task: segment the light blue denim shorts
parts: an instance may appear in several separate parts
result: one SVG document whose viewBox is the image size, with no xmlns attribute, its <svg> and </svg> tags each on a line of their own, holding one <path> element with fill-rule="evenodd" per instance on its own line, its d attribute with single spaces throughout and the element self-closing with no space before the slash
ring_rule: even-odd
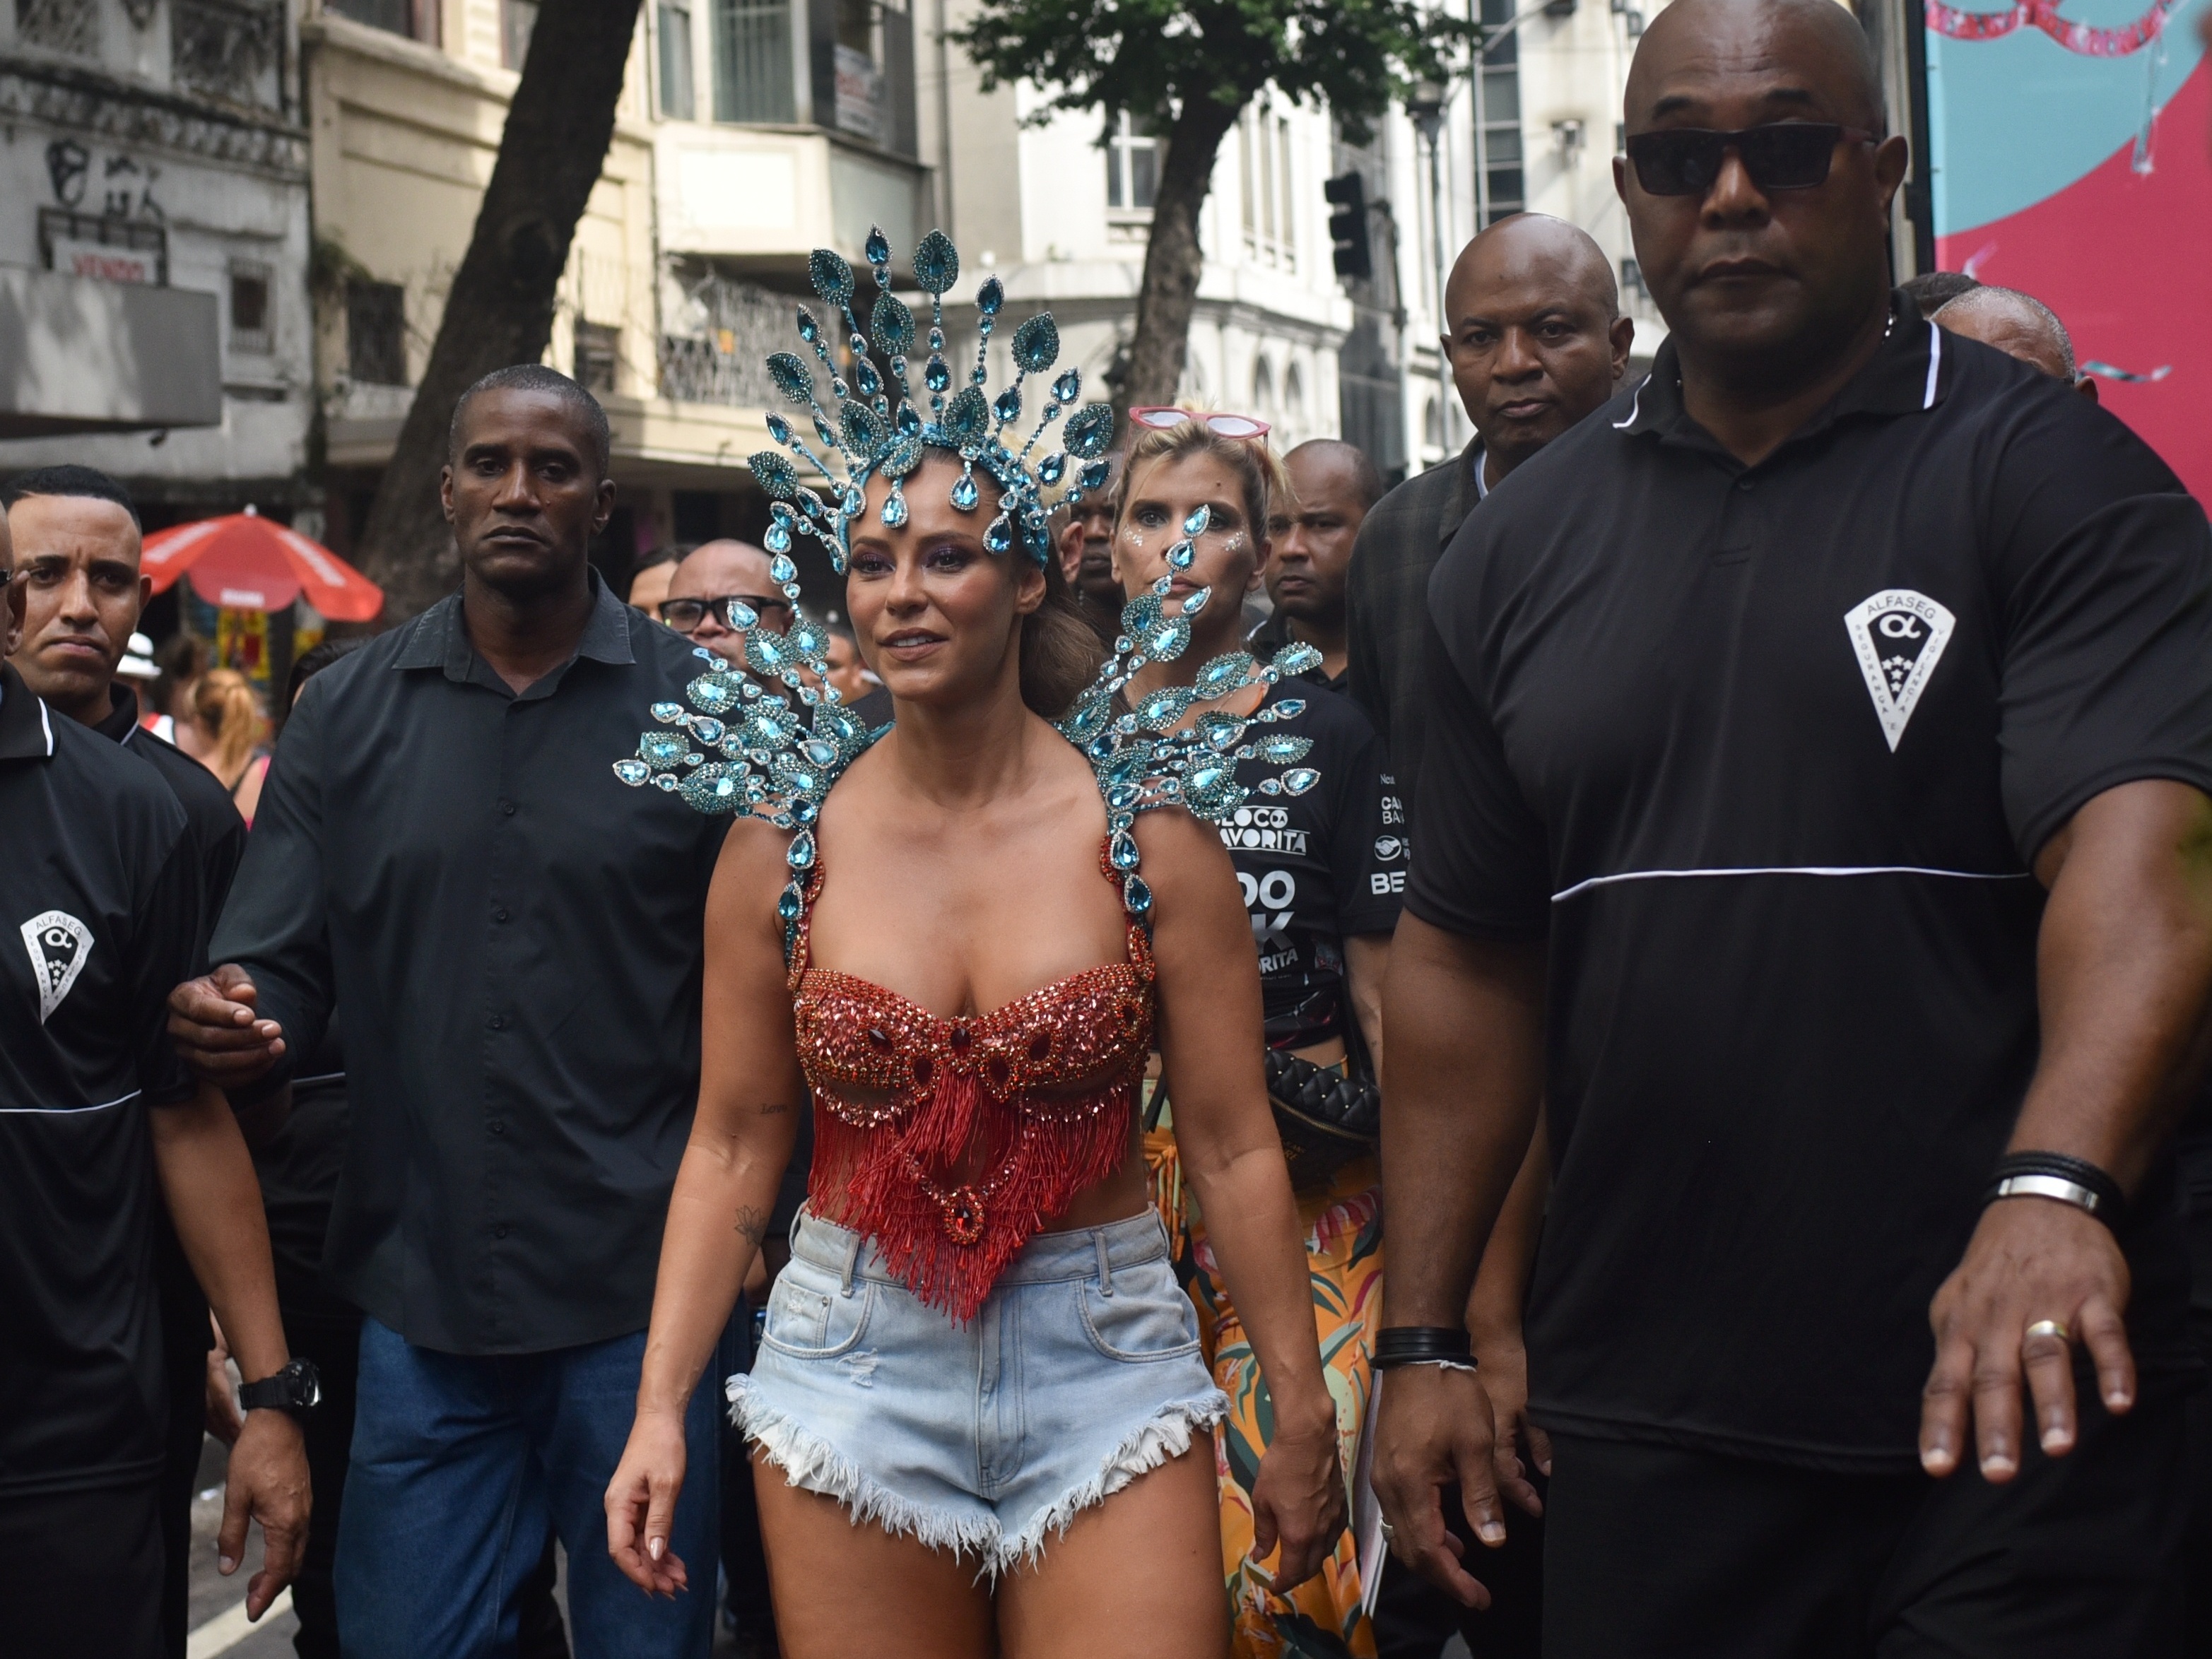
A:
<svg viewBox="0 0 2212 1659">
<path fill-rule="evenodd" d="M 914 1297 L 863 1237 L 802 1211 L 792 1233 L 793 1258 L 776 1281 L 753 1372 L 728 1379 L 732 1419 L 794 1486 L 835 1498 L 854 1517 L 961 1556 L 973 1552 L 990 1575 L 1035 1559 L 1079 1512 L 1205 1439 L 1228 1409 L 1202 1358 L 1194 1311 L 1173 1273 L 1164 1226 L 1152 1211 L 1100 1227 L 1036 1236 L 1009 1264 L 973 1322 L 964 1326 Z"/>
</svg>

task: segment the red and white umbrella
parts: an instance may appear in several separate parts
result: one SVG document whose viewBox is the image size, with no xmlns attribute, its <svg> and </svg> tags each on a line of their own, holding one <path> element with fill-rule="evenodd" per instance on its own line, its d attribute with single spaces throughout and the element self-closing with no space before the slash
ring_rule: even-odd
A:
<svg viewBox="0 0 2212 1659">
<path fill-rule="evenodd" d="M 155 532 L 144 539 L 142 566 L 159 593 L 189 573 L 191 586 L 204 599 L 219 607 L 268 611 L 281 611 L 303 594 L 313 607 L 331 621 L 354 623 L 374 621 L 382 611 L 383 591 L 331 551 L 288 527 L 263 518 L 251 507 L 240 514 L 191 522 Z"/>
</svg>

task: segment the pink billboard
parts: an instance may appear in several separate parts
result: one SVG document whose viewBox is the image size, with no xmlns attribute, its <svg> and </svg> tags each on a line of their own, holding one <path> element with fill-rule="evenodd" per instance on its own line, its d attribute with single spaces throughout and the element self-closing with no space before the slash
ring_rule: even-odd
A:
<svg viewBox="0 0 2212 1659">
<path fill-rule="evenodd" d="M 1925 0 L 1931 184 L 1938 265 L 2035 295 L 2061 315 L 2105 403 L 2156 448 L 2199 498 L 2212 501 L 2212 428 L 2205 399 L 2212 367 L 2212 168 L 2205 144 L 2212 104 L 2197 24 L 2207 0 L 2027 0 L 2004 9 L 1976 9 Z"/>
</svg>

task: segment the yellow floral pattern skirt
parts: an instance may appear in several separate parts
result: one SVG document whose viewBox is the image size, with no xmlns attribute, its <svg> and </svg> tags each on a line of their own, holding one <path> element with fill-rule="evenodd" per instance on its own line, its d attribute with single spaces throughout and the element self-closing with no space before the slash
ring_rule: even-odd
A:
<svg viewBox="0 0 2212 1659">
<path fill-rule="evenodd" d="M 1241 1320 L 1231 1304 L 1200 1218 L 1182 1188 L 1170 1124 L 1165 1111 L 1146 1134 L 1146 1152 L 1156 1202 L 1169 1228 L 1180 1273 L 1196 1308 L 1209 1369 L 1231 1402 L 1230 1417 L 1214 1431 L 1224 1571 L 1232 1616 L 1235 1659 L 1375 1659 L 1374 1633 L 1364 1613 L 1355 1541 L 1348 1527 L 1317 1576 L 1285 1596 L 1273 1594 L 1267 1574 L 1249 1558 L 1255 1533 L 1250 1493 L 1264 1446 L 1273 1431 L 1272 1404 Z M 1319 1194 L 1300 1194 L 1315 1315 L 1326 1380 L 1335 1405 L 1341 1467 L 1348 1475 L 1357 1467 L 1359 1439 L 1372 1390 L 1372 1334 L 1381 1311 L 1382 1255 L 1378 1168 L 1371 1156 L 1346 1165 Z"/>
</svg>

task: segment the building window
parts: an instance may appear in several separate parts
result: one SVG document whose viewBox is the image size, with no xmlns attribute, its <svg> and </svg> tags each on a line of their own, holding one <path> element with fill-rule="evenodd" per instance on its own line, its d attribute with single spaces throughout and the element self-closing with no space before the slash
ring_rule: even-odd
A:
<svg viewBox="0 0 2212 1659">
<path fill-rule="evenodd" d="M 791 37 L 791 9 L 788 0 L 714 0 L 711 14 L 714 79 L 714 118 L 719 122 L 783 125 L 796 121 Z"/>
<path fill-rule="evenodd" d="M 258 262 L 234 261 L 228 270 L 228 313 L 230 346 L 235 352 L 266 355 L 273 350 L 272 276 L 270 266 Z"/>
<path fill-rule="evenodd" d="M 579 317 L 574 324 L 574 379 L 588 392 L 611 395 L 615 391 L 620 336 L 617 327 L 588 322 Z"/>
<path fill-rule="evenodd" d="M 17 40 L 21 43 L 77 56 L 98 57 L 101 47 L 100 14 L 97 0 L 15 0 Z"/>
<path fill-rule="evenodd" d="M 526 64 L 530 43 L 538 15 L 539 7 L 535 0 L 501 0 L 502 62 L 506 68 L 520 72 Z"/>
<path fill-rule="evenodd" d="M 365 383 L 398 386 L 407 385 L 404 318 L 404 289 L 398 284 L 356 280 L 348 283 L 346 300 L 349 348 L 349 372 L 353 380 Z"/>
<path fill-rule="evenodd" d="M 1110 132 L 1108 145 L 1108 204 L 1110 210 L 1127 213 L 1149 212 L 1154 205 L 1158 182 L 1158 142 L 1147 124 L 1125 111 L 1121 112 Z"/>
<path fill-rule="evenodd" d="M 352 21 L 399 35 L 435 45 L 440 40 L 438 0 L 325 0 L 329 9 Z"/>
<path fill-rule="evenodd" d="M 1290 120 L 1266 110 L 1248 111 L 1239 129 L 1240 163 L 1243 203 L 1243 226 L 1248 255 L 1264 263 L 1295 270 L 1293 192 Z"/>
<path fill-rule="evenodd" d="M 657 9 L 660 110 L 664 118 L 690 120 L 695 116 L 691 11 L 684 0 L 661 0 Z"/>
<path fill-rule="evenodd" d="M 172 70 L 176 81 L 199 91 L 242 104 L 275 104 L 283 15 L 277 8 L 259 3 L 231 3 L 227 0 L 171 0 Z"/>
<path fill-rule="evenodd" d="M 1480 131 L 1482 144 L 1488 224 L 1522 210 L 1526 206 L 1517 60 L 1518 33 L 1501 39 L 1484 57 L 1482 123 Z M 1486 27 L 1494 29 L 1510 23 L 1516 15 L 1516 0 L 1481 0 L 1481 18 Z"/>
</svg>

